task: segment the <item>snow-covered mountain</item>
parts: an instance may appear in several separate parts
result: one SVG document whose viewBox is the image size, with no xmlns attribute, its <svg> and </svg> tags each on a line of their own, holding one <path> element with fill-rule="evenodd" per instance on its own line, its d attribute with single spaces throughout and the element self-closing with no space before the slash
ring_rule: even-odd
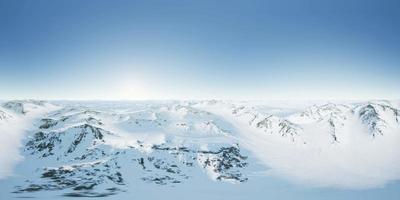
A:
<svg viewBox="0 0 400 200">
<path fill-rule="evenodd" d="M 14 101 L 11 101 L 3 103 L 2 106 L 4 108 L 19 114 L 25 114 L 29 112 L 38 110 L 43 109 L 47 107 L 50 107 L 53 106 L 49 103 L 44 101 L 30 100 L 18 100 Z"/>
<path fill-rule="evenodd" d="M 252 166 L 262 162 L 269 171 L 289 177 L 294 177 L 295 182 L 305 179 L 318 185 L 342 187 L 348 185 L 355 187 L 383 185 L 388 181 L 400 179 L 400 168 L 387 163 L 399 163 L 398 155 L 400 151 L 400 112 L 397 104 L 386 101 L 381 101 L 350 103 L 324 103 L 312 106 L 285 116 L 277 114 L 245 102 L 210 101 L 128 102 L 50 102 L 30 100 L 3 102 L 0 111 L 0 129 L 14 135 L 17 130 L 12 129 L 14 123 L 24 122 L 25 128 L 19 131 L 20 155 L 25 159 L 19 163 L 12 177 L 2 174 L 3 178 L 19 177 L 12 190 L 15 195 L 36 194 L 43 192 L 55 192 L 64 196 L 108 196 L 126 192 L 138 185 L 142 187 L 171 187 L 203 180 L 234 184 L 243 184 L 249 181 L 254 173 Z M 333 167 L 337 169 L 338 176 L 347 176 L 346 183 L 339 180 L 325 177 L 320 174 L 304 174 L 302 170 L 311 170 L 316 167 L 323 174 Z M 353 167 L 358 167 L 371 162 L 378 162 L 381 174 L 365 175 L 376 172 L 375 164 L 368 165 L 364 170 L 366 174 L 354 172 Z M 368 149 L 375 152 L 369 157 L 363 157 L 358 163 L 352 163 L 362 151 Z M 326 166 L 314 163 L 326 159 Z M 3 168 L 9 164 L 4 156 Z M 382 173 L 386 168 L 389 174 Z M 378 151 L 384 146 L 386 150 Z"/>
<path fill-rule="evenodd" d="M 12 116 L 6 112 L 2 110 L 0 110 L 0 121 L 7 120 L 12 118 Z"/>
</svg>

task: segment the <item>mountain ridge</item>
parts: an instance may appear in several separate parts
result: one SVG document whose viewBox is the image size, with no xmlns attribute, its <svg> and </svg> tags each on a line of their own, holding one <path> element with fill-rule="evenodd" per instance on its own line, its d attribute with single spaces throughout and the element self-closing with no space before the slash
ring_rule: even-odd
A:
<svg viewBox="0 0 400 200">
<path fill-rule="evenodd" d="M 20 194 L 51 191 L 57 191 L 66 196 L 97 197 L 113 195 L 129 190 L 133 183 L 162 185 L 166 187 L 192 181 L 193 177 L 206 176 L 211 180 L 238 184 L 249 181 L 249 168 L 254 163 L 253 152 L 256 159 L 263 159 L 257 156 L 263 148 L 248 148 L 248 143 L 266 141 L 262 145 L 274 143 L 282 146 L 278 148 L 300 148 L 312 149 L 316 147 L 327 149 L 346 145 L 349 138 L 357 136 L 348 131 L 357 123 L 361 128 L 360 137 L 379 140 L 379 137 L 397 137 L 396 130 L 400 130 L 400 111 L 387 103 L 367 102 L 355 104 L 330 103 L 312 106 L 285 116 L 280 116 L 260 110 L 257 106 L 221 101 L 202 101 L 155 103 L 154 102 L 126 105 L 121 107 L 111 104 L 107 106 L 62 104 L 56 105 L 43 101 L 28 100 L 2 103 L 2 108 L 13 118 L 24 118 L 38 111 L 49 110 L 44 113 L 39 112 L 33 123 L 33 127 L 23 141 L 23 156 L 33 164 L 20 173 L 27 177 L 24 182 L 17 185 L 13 192 Z M 244 133 L 238 129 L 238 125 L 251 132 Z M 310 128 L 317 128 L 316 132 Z"/>
</svg>

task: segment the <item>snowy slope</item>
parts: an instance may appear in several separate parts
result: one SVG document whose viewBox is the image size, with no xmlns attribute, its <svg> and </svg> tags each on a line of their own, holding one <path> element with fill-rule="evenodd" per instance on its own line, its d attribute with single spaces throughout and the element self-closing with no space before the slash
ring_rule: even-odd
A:
<svg viewBox="0 0 400 200">
<path fill-rule="evenodd" d="M 260 113 L 250 106 L 219 102 L 199 105 L 201 108 L 224 117 L 237 128 L 238 138 L 243 147 L 247 148 L 270 168 L 267 172 L 267 175 L 283 177 L 291 181 L 304 185 L 346 188 L 367 188 L 380 186 L 400 178 L 400 150 L 399 146 L 400 136 L 399 110 L 387 102 L 370 102 L 352 103 L 347 105 L 331 103 L 325 103 L 307 108 L 303 111 L 284 117 L 279 117 L 269 114 Z"/>
<path fill-rule="evenodd" d="M 136 188 L 173 187 L 197 183 L 246 184 L 255 176 L 279 177 L 297 183 L 315 186 L 331 187 L 364 188 L 381 186 L 400 179 L 400 116 L 398 102 L 384 101 L 341 103 L 324 102 L 304 108 L 258 105 L 253 102 L 218 101 L 110 102 L 50 102 L 27 100 L 4 102 L 0 110 L 0 130 L 6 134 L 1 135 L 4 142 L 9 136 L 12 140 L 1 145 L 0 153 L 1 169 L 0 177 L 5 181 L 14 180 L 11 189 L 5 192 L 18 196 L 30 195 L 43 197 L 47 194 L 78 197 L 88 196 L 93 197 L 112 196 L 131 191 Z M 262 174 L 253 170 L 260 162 L 264 166 Z"/>
<path fill-rule="evenodd" d="M 33 123 L 36 119 L 41 117 L 47 113 L 56 109 L 58 109 L 58 107 L 45 102 L 32 100 L 27 100 L 25 101 L 14 101 L 2 103 L 0 107 L 0 168 L 0 179 L 8 176 L 13 173 L 13 168 L 16 163 L 22 159 L 18 149 L 22 146 L 21 141 L 30 128 L 33 128 Z"/>
<path fill-rule="evenodd" d="M 67 196 L 109 196 L 136 182 L 143 182 L 156 185 L 179 184 L 190 181 L 191 177 L 198 175 L 208 176 L 210 180 L 230 182 L 244 182 L 248 178 L 240 171 L 247 166 L 246 156 L 242 155 L 238 143 L 224 136 L 229 133 L 220 127 L 218 120 L 212 114 L 179 104 L 151 105 L 147 108 L 133 111 L 104 109 L 100 110 L 78 106 L 66 107 L 50 113 L 37 122 L 37 127 L 25 141 L 24 156 L 30 164 L 29 168 L 23 171 L 26 181 L 16 187 L 15 193 L 23 193 L 35 191 L 43 191 L 60 190 Z"/>
</svg>

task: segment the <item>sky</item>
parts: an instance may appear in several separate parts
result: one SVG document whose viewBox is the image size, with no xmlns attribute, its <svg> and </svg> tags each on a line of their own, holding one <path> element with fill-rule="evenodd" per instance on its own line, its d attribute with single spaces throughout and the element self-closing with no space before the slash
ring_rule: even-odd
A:
<svg viewBox="0 0 400 200">
<path fill-rule="evenodd" d="M 338 0 L 334 1 L 316 0 L 265 0 L 261 1 L 249 0 L 238 1 L 232 0 L 170 0 L 166 1 L 148 0 L 138 1 L 108 0 L 67 1 L 21 0 L 0 0 L 0 99 L 22 99 L 29 98 L 42 99 L 93 100 L 97 99 L 112 100 L 177 99 L 238 99 L 242 100 L 297 99 L 400 99 L 400 0 Z"/>
</svg>

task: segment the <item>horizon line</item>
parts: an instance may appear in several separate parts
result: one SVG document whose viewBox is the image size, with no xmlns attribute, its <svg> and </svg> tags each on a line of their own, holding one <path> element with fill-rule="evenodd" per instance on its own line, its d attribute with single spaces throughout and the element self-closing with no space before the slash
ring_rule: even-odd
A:
<svg viewBox="0 0 400 200">
<path fill-rule="evenodd" d="M 114 101 L 118 102 L 131 101 L 213 101 L 211 100 L 220 101 L 274 101 L 395 101 L 400 100 L 400 98 L 353 98 L 323 99 L 325 98 L 317 99 L 312 98 L 308 99 L 291 99 L 287 98 L 275 99 L 238 99 L 230 98 L 232 99 L 214 98 L 191 99 L 176 99 L 172 98 L 168 99 L 155 99 L 151 98 L 147 99 L 60 99 L 50 99 L 28 98 L 23 98 L 5 99 L 1 99 L 0 97 L 0 101 L 24 101 L 28 100 L 45 101 L 88 101 L 86 102 L 93 101 Z"/>
</svg>

